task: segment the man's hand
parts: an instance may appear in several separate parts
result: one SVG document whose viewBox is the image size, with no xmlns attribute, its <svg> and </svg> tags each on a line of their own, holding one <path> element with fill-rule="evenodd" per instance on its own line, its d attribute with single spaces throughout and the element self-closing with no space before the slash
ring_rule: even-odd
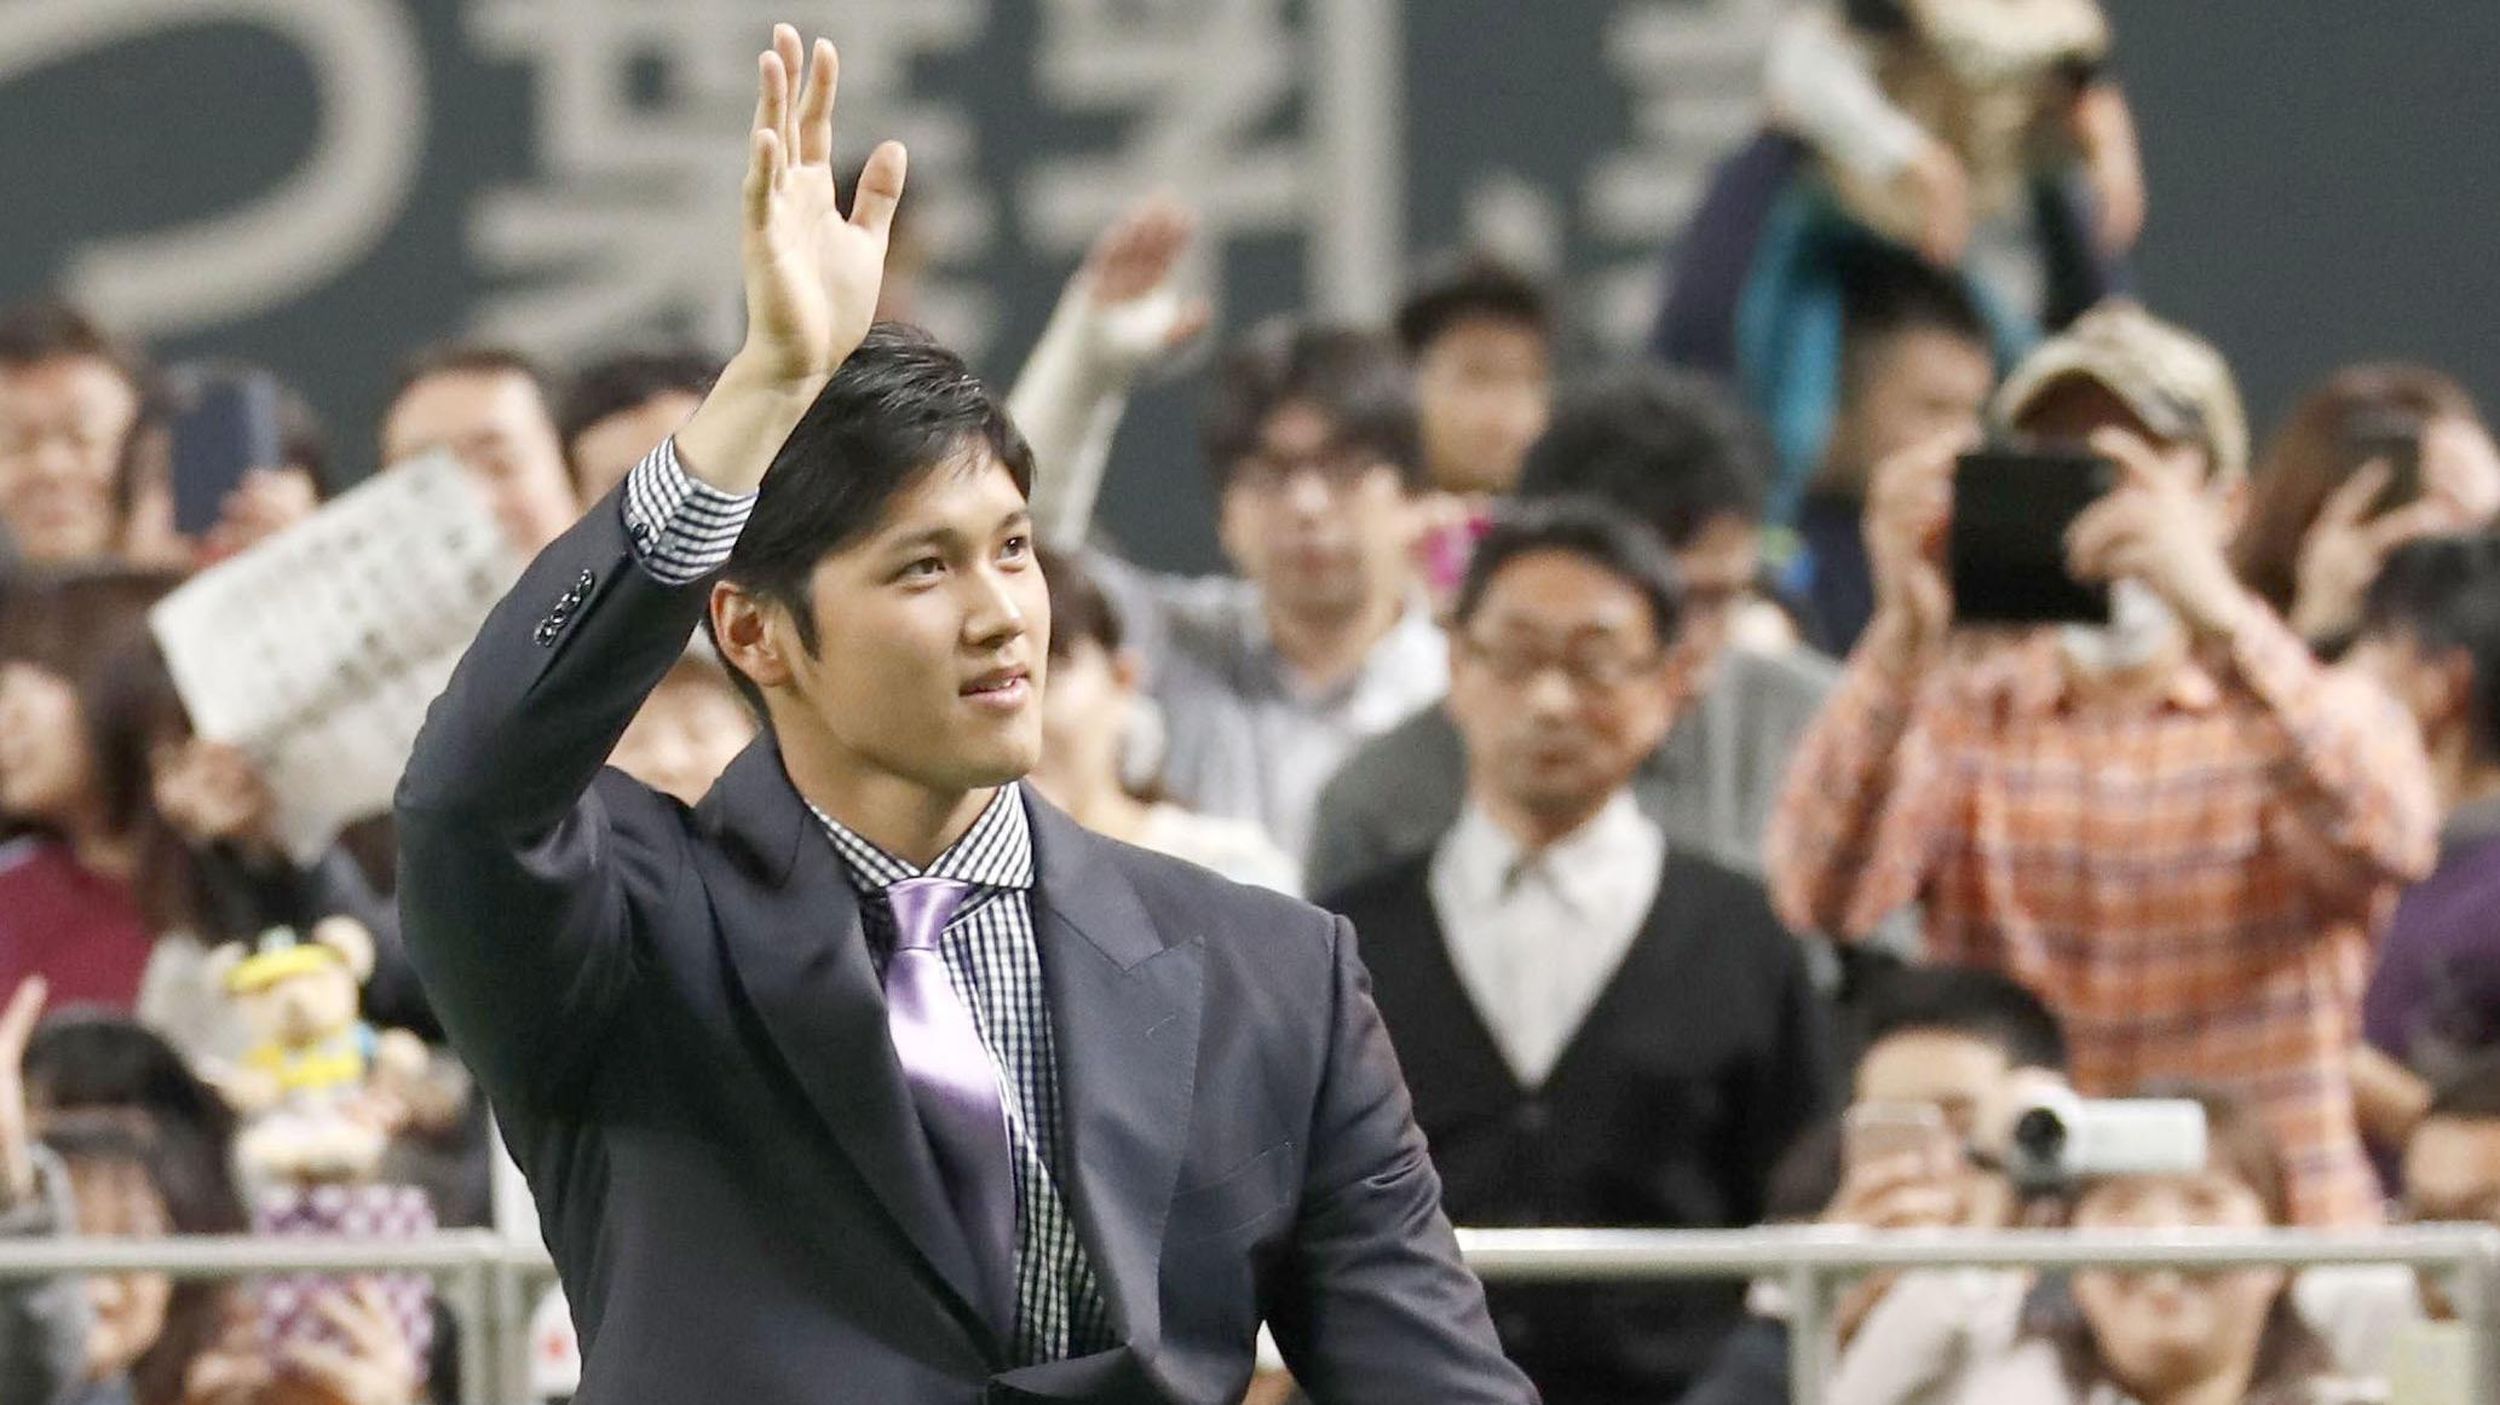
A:
<svg viewBox="0 0 2500 1405">
<path fill-rule="evenodd" d="M 1953 604 L 1941 561 L 1945 535 L 1952 513 L 1952 477 L 1958 457 L 1978 443 L 1975 434 L 1959 429 L 1903 451 L 1875 467 L 1870 485 L 1865 530 L 1878 607 L 1868 632 L 1869 643 L 1898 671 L 1907 672 L 1921 657 L 1943 644 L 1952 624 Z"/>
<path fill-rule="evenodd" d="M 771 49 L 759 57 L 759 94 L 744 186 L 742 252 L 748 325 L 746 339 L 705 401 L 676 437 L 686 470 L 723 491 L 750 492 L 817 393 L 868 334 L 882 283 L 891 224 L 904 187 L 907 160 L 900 144 L 887 141 L 870 154 L 845 217 L 838 203 L 832 164 L 837 55 L 830 41 L 819 39 L 807 63 L 795 28 L 778 25 Z"/>
<path fill-rule="evenodd" d="M 23 1074 L 24 1055 L 45 1004 L 49 985 L 42 976 L 30 976 L 21 982 L 0 1014 L 0 1209 L 23 1204 L 35 1193 L 32 1144 Z"/>
<path fill-rule="evenodd" d="M 2125 430 L 2105 428 L 2091 435 L 2090 448 L 2119 465 L 2121 483 L 2076 519 L 2067 536 L 2068 565 L 2078 579 L 2100 581 L 2136 578 L 2172 607 L 2183 623 L 2205 641 L 2227 641 L 2252 609 L 2263 608 L 2235 577 L 2224 552 L 2228 533 L 2220 505 L 2205 488 L 2202 454 L 2192 446 L 2157 448 Z"/>
</svg>

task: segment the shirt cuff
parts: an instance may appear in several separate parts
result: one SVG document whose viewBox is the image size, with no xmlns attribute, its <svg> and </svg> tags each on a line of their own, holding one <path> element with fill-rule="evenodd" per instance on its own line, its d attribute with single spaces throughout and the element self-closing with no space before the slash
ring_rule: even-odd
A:
<svg viewBox="0 0 2500 1405">
<path fill-rule="evenodd" d="M 678 461 L 673 435 L 650 453 L 629 475 L 622 507 L 627 534 L 645 571 L 664 585 L 689 585 L 726 565 L 756 501 L 755 493 L 733 494 L 691 478 Z"/>
</svg>

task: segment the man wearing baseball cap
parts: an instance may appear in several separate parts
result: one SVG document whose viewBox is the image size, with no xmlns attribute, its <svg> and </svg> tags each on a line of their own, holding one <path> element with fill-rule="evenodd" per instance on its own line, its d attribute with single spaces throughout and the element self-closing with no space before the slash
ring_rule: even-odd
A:
<svg viewBox="0 0 2500 1405">
<path fill-rule="evenodd" d="M 2233 575 L 2223 553 L 2246 493 L 2247 423 L 2227 365 L 2209 344 L 2121 302 L 2090 312 L 2019 365 L 1998 395 L 1993 420 L 2016 440 L 2086 446 L 2118 466 L 2118 484 L 2075 522 L 2066 539 L 2069 573 L 2113 586 L 2110 623 L 1989 632 L 1957 629 L 1942 558 L 1961 439 L 1929 443 L 1877 468 L 1866 517 L 1878 606 L 1838 688 L 1801 745 L 1768 837 L 1765 862 L 1781 914 L 1795 928 L 1861 935 L 1906 902 L 1921 903 L 1931 958 L 2006 971 L 2044 997 L 2069 1031 L 2077 1087 L 2104 1096 L 2162 1077 L 2217 1083 L 2257 1102 L 2285 1153 L 2297 1219 L 2313 1226 L 2375 1223 L 2382 1202 L 2358 1135 L 2346 1067 L 2371 940 L 2401 888 L 2431 861 L 2436 810 L 2420 740 L 2392 700 L 2358 677 L 2330 672 Z"/>
</svg>

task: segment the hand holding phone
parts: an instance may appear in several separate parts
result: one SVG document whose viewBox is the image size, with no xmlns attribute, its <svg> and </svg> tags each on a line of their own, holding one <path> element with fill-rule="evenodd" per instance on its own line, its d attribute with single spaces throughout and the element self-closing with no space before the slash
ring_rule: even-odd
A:
<svg viewBox="0 0 2500 1405">
<path fill-rule="evenodd" d="M 2112 461 L 2086 448 L 2056 445 L 2025 447 L 1993 445 L 1962 455 L 1953 469 L 1953 515 L 1946 552 L 1957 621 L 1975 624 L 2033 625 L 2057 623 L 2107 624 L 2112 613 L 2108 584 L 2077 579 L 2068 565 L 2068 536 L 2076 520 L 2117 486 L 2119 470 Z"/>
<path fill-rule="evenodd" d="M 187 402 L 171 426 L 171 475 L 177 532 L 194 539 L 206 536 L 219 522 L 225 502 L 252 470 L 280 467 L 279 391 L 275 378 L 259 370 L 223 371 L 209 371 L 194 379 Z"/>
</svg>

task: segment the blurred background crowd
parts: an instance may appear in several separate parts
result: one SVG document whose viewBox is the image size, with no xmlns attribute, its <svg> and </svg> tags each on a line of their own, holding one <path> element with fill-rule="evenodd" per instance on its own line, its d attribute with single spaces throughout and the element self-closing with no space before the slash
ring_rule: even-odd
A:
<svg viewBox="0 0 2500 1405">
<path fill-rule="evenodd" d="M 2173 229 L 2162 116 L 2130 102 L 2134 7 L 2081 0 L 1623 6 L 1611 53 L 1679 76 L 1660 103 L 1705 109 L 1683 194 L 1632 276 L 1592 278 L 1497 181 L 1388 261 L 1361 228 L 1381 204 L 1347 138 L 1115 183 L 1039 173 L 1022 193 L 1083 251 L 1018 340 L 967 280 L 981 177 L 949 122 L 889 97 L 916 161 L 884 311 L 976 342 L 1035 452 L 1034 509 L 1054 606 L 1039 792 L 1092 828 L 1348 914 L 1459 1225 L 2232 1228 L 2500 1220 L 2500 452 L 2450 347 L 2472 339 L 2472 303 L 2341 346 L 2330 317 L 2269 328 L 2266 368 L 2336 366 L 2300 390 L 2244 399 L 2227 338 L 2179 310 L 2147 249 L 2265 240 L 2266 228 Z M 202 729 L 147 619 L 170 590 L 298 530 L 368 475 L 448 452 L 521 560 L 610 495 L 701 398 L 736 328 L 591 292 L 509 298 L 415 338 L 367 326 L 398 363 L 384 395 L 342 390 L 323 335 L 216 337 L 255 296 L 250 251 L 232 240 L 147 280 L 95 253 L 0 311 L 0 1236 L 401 1231 L 490 1221 L 493 1134 L 398 947 L 388 819 L 373 816 L 312 855 L 286 841 L 266 756 Z M 2442 1284 L 2395 1269 L 2204 1273 L 1918 1272 L 1860 1280 L 1832 1324 L 1836 1401 L 2381 1400 L 2407 1334 L 2454 1315 Z M 454 1323 L 390 1280 L 188 1285 L 133 1275 L 0 1283 L 0 1404 L 449 1400 Z M 1786 1400 L 1789 1304 L 1771 1284 L 1491 1288 L 1503 1342 L 1556 1405 Z M 1137 7 L 1179 75 L 1344 69 L 1401 6 L 1313 4 L 1306 16 L 1216 2 Z M 757 731 L 732 678 L 698 641 L 633 723 L 612 764 L 691 806 Z M 2199 1162 L 2145 1173 L 2028 1174 L 2017 1129 L 2027 1109 L 2142 1096 L 2194 1103 L 2206 1128 Z M 669 240 L 718 265 L 716 192 L 671 193 L 659 208 L 512 201 L 482 226 L 502 248 L 623 269 Z M 880 15 L 926 44 L 1026 24 L 1066 88 L 1118 92 L 1114 5 L 930 5 Z M 1227 242 L 1298 158 L 1306 197 L 1337 202 L 1299 305 Z M 2107 592 L 2100 609 L 2028 615 L 1967 558 L 1983 488 L 2022 573 Z M 612 17 L 602 4 L 473 6 L 477 42 L 502 54 Z M 625 56 L 626 118 L 702 80 L 651 46 Z M 352 73 L 360 5 L 281 24 Z M 2081 501 L 2015 476 L 2064 455 L 2100 472 Z M 345 1146 L 279 1121 L 309 1092 L 355 1125 Z M 2336 275 L 2365 290 L 2402 249 L 2352 250 Z M 616 99 L 576 95 L 541 117 L 555 131 Z M 1570 74 L 1513 72 L 1498 109 Z M 739 56 L 761 27 L 712 15 Z M 1310 100 L 1357 130 L 1380 111 Z M 560 1320 L 544 1384 L 565 1394 Z M 909 63 L 857 81 L 899 95 Z"/>
</svg>

